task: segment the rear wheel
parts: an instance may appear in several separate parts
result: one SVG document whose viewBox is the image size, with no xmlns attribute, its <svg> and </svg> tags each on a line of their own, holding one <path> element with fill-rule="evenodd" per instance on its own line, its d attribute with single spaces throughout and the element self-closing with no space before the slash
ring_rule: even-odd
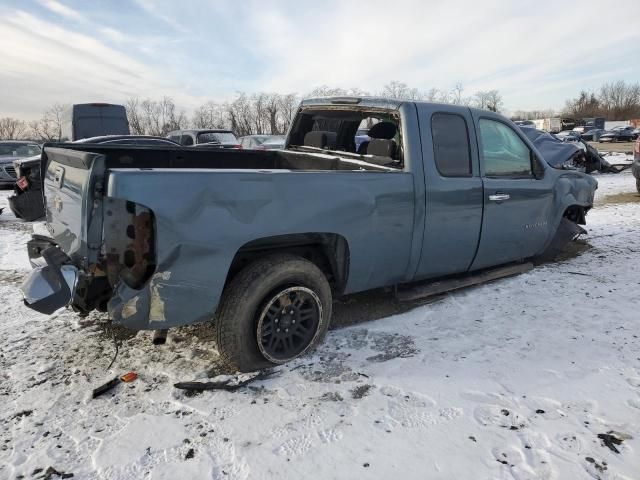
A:
<svg viewBox="0 0 640 480">
<path fill-rule="evenodd" d="M 331 314 L 331 289 L 323 272 L 313 263 L 297 256 L 286 254 L 279 254 L 262 258 L 246 267 L 230 282 L 224 292 L 214 322 L 217 344 L 222 360 L 231 369 L 244 372 L 284 363 L 308 352 L 321 341 L 328 328 Z"/>
</svg>

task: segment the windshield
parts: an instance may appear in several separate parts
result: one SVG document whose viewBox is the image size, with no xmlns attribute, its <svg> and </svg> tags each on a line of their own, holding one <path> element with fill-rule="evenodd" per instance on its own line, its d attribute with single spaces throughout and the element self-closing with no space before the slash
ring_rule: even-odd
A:
<svg viewBox="0 0 640 480">
<path fill-rule="evenodd" d="M 213 142 L 220 143 L 237 143 L 237 140 L 235 136 L 232 132 L 205 132 L 199 134 L 197 138 L 197 143 L 209 143 Z"/>
<path fill-rule="evenodd" d="M 19 143 L 0 143 L 0 156 L 11 156 L 24 157 L 37 155 L 41 153 L 41 149 L 37 144 Z"/>
</svg>

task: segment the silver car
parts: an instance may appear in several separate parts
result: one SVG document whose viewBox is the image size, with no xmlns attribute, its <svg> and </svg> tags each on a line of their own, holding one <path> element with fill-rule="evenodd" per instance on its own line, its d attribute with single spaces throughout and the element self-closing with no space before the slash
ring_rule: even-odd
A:
<svg viewBox="0 0 640 480">
<path fill-rule="evenodd" d="M 0 187 L 13 186 L 16 181 L 16 173 L 13 161 L 40 154 L 41 150 L 40 146 L 34 142 L 22 141 L 0 141 Z"/>
</svg>

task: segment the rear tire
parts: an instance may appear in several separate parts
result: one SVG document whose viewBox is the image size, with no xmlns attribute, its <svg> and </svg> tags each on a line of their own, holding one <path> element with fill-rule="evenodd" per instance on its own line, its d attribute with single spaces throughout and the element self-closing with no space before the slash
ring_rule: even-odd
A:
<svg viewBox="0 0 640 480">
<path fill-rule="evenodd" d="M 262 258 L 247 266 L 231 280 L 224 292 L 214 322 L 216 342 L 222 361 L 229 370 L 247 372 L 285 363 L 312 350 L 323 338 L 329 326 L 332 307 L 331 289 L 325 275 L 315 264 L 298 256 L 287 254 L 278 254 Z"/>
</svg>

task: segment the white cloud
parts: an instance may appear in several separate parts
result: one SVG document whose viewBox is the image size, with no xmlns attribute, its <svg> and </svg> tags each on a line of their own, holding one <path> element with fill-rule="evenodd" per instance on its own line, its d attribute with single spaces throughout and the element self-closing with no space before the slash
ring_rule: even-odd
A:
<svg viewBox="0 0 640 480">
<path fill-rule="evenodd" d="M 184 33 L 189 32 L 177 19 L 182 15 L 167 15 L 162 12 L 162 8 L 158 3 L 151 0 L 135 0 L 133 1 L 149 15 L 172 27 L 176 31 Z M 191 4 L 176 3 L 177 11 L 181 13 L 184 11 L 189 12 L 190 7 L 194 6 Z"/>
<path fill-rule="evenodd" d="M 200 101 L 183 93 L 179 87 L 179 83 L 166 72 L 137 60 L 126 54 L 106 46 L 95 38 L 68 30 L 37 18 L 24 12 L 16 11 L 0 25 L 0 38 L 11 38 L 11 48 L 0 49 L 0 89 L 8 94 L 3 98 L 1 116 L 10 115 L 33 119 L 54 102 L 69 103 L 80 103 L 84 101 L 106 101 L 121 102 L 129 96 L 158 97 L 172 93 L 179 103 L 191 107 Z"/>
<path fill-rule="evenodd" d="M 631 62 L 631 53 L 639 51 L 637 25 L 640 20 L 640 10 L 630 11 L 623 16 L 595 1 L 583 1 L 578 8 L 549 2 L 528 2 L 459 0 L 455 2 L 395 1 L 392 6 L 380 0 L 365 2 L 340 2 L 307 16 L 303 13 L 293 16 L 290 10 L 269 8 L 267 12 L 257 9 L 251 12 L 250 20 L 255 34 L 254 43 L 270 57 L 267 88 L 307 92 L 315 85 L 323 83 L 376 91 L 389 80 L 398 79 L 424 91 L 432 87 L 448 88 L 461 81 L 467 93 L 480 89 L 497 88 L 504 92 L 507 101 L 527 108 L 542 107 L 576 93 L 582 87 L 615 78 L 615 73 L 603 74 L 603 63 L 612 55 L 626 54 L 626 58 L 620 58 L 621 65 Z"/>
<path fill-rule="evenodd" d="M 49 10 L 55 13 L 72 20 L 79 21 L 84 21 L 83 17 L 80 13 L 65 5 L 55 0 L 39 0 L 39 3 Z"/>
<path fill-rule="evenodd" d="M 500 89 L 509 110 L 560 107 L 566 98 L 576 95 L 581 88 L 595 88 L 604 82 L 621 79 L 637 82 L 640 75 L 638 33 L 640 10 L 631 8 L 622 16 L 616 8 L 603 8 L 599 0 L 583 0 L 579 7 L 542 0 L 502 0 L 441 2 L 418 0 L 397 0 L 391 4 L 382 0 L 354 1 L 329 0 L 319 3 L 278 0 L 231 2 L 193 0 L 187 5 L 170 0 L 135 0 L 136 7 L 127 12 L 107 11 L 108 20 L 97 14 L 86 1 L 81 11 L 54 0 L 37 0 L 61 20 L 47 23 L 35 13 L 4 9 L 0 33 L 4 45 L 0 46 L 0 90 L 15 92 L 0 108 L 33 113 L 56 101 L 108 100 L 123 101 L 128 95 L 151 96 L 171 95 L 187 109 L 206 99 L 227 99 L 235 90 L 293 92 L 303 94 L 322 84 L 377 92 L 385 83 L 396 79 L 425 92 L 432 88 L 449 89 L 461 81 L 467 96 L 480 89 Z"/>
</svg>

